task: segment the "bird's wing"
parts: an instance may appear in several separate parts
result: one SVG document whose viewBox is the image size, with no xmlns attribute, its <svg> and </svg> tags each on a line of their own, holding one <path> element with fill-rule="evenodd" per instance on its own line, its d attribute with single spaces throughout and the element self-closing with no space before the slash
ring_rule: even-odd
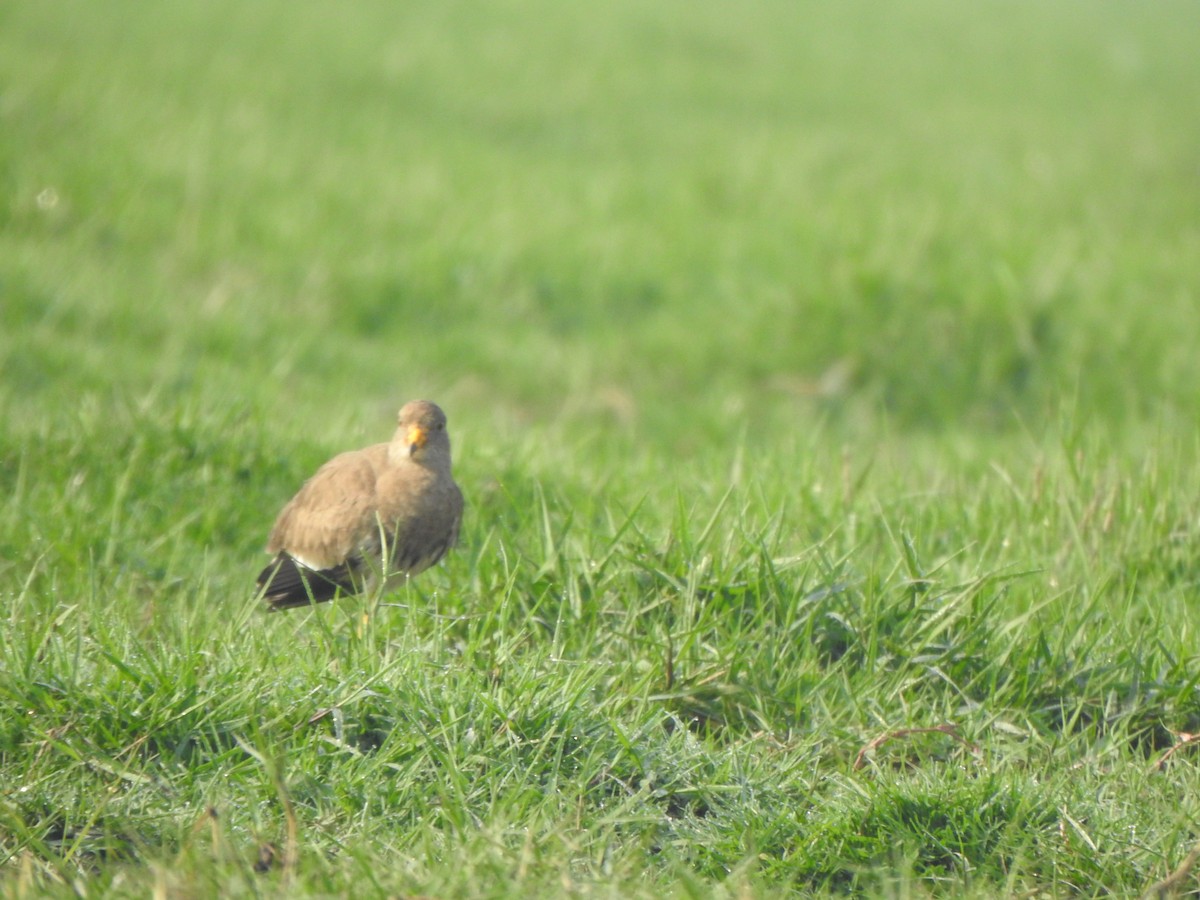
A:
<svg viewBox="0 0 1200 900">
<path fill-rule="evenodd" d="M 355 568 L 350 562 L 330 569 L 316 571 L 305 567 L 285 552 L 280 552 L 276 557 L 258 576 L 257 587 L 271 610 L 277 610 L 308 605 L 333 599 L 340 591 L 344 594 L 355 594 L 359 588 Z"/>
<path fill-rule="evenodd" d="M 266 549 L 273 554 L 284 552 L 307 567 L 316 570 L 327 570 L 342 565 L 366 549 L 379 547 L 377 486 L 379 472 L 386 459 L 386 444 L 381 444 L 361 450 L 340 454 L 323 465 L 305 484 L 279 514 L 272 531 Z"/>
</svg>

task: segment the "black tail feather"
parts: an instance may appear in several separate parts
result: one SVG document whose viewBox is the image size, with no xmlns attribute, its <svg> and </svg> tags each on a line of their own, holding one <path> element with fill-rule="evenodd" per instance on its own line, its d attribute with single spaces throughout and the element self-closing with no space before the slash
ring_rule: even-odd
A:
<svg viewBox="0 0 1200 900">
<path fill-rule="evenodd" d="M 359 592 L 351 566 L 347 564 L 324 570 L 312 570 L 298 563 L 287 553 L 282 552 L 258 575 L 257 588 L 272 611 L 304 606 L 331 600 L 340 593 L 348 595 Z"/>
</svg>

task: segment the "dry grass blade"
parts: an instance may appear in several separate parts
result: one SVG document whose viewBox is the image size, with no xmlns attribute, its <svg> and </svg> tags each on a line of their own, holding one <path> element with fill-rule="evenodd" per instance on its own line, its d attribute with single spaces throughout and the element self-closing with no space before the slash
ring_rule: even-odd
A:
<svg viewBox="0 0 1200 900">
<path fill-rule="evenodd" d="M 1166 877 L 1152 885 L 1141 895 L 1142 900 L 1154 900 L 1175 895 L 1187 880 L 1200 857 L 1200 844 L 1197 844 L 1187 855 L 1177 868 Z"/>
<path fill-rule="evenodd" d="M 852 767 L 855 771 L 861 769 L 865 764 L 867 756 L 885 744 L 894 740 L 904 739 L 916 735 L 937 733 L 944 734 L 953 738 L 970 751 L 977 759 L 982 757 L 982 749 L 977 745 L 963 737 L 954 726 L 947 724 L 937 726 L 900 729 L 885 733 L 873 739 L 859 750 Z"/>
<path fill-rule="evenodd" d="M 1177 752 L 1186 747 L 1200 742 L 1200 734 L 1194 734 L 1182 732 L 1176 735 L 1177 740 L 1175 744 L 1166 751 L 1163 754 L 1154 764 L 1154 768 L 1160 771 L 1165 768 L 1166 764 Z"/>
</svg>

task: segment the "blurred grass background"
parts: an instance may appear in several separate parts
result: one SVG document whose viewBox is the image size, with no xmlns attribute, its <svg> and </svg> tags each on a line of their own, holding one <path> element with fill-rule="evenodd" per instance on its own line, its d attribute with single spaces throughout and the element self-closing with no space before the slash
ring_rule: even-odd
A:
<svg viewBox="0 0 1200 900">
<path fill-rule="evenodd" d="M 3 15 L 3 381 L 9 426 L 58 406 L 63 394 L 227 397 L 319 423 L 335 408 L 428 393 L 462 409 L 525 420 L 610 414 L 645 439 L 677 444 L 724 415 L 764 428 L 793 429 L 819 416 L 907 428 L 1006 429 L 1056 413 L 1065 395 L 1082 418 L 1123 426 L 1196 408 L 1197 126 L 1191 4 L 923 3 L 884 10 L 863 4 L 613 3 L 447 4 L 185 4 L 156 9 L 119 5 L 7 3 Z"/>
</svg>

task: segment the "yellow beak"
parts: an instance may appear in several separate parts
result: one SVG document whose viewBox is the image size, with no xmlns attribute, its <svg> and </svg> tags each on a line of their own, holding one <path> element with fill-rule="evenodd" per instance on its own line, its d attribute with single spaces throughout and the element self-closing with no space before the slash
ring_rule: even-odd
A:
<svg viewBox="0 0 1200 900">
<path fill-rule="evenodd" d="M 414 424 L 409 427 L 407 435 L 407 442 L 410 448 L 410 454 L 419 448 L 423 447 L 427 440 L 427 432 L 419 426 Z"/>
</svg>

